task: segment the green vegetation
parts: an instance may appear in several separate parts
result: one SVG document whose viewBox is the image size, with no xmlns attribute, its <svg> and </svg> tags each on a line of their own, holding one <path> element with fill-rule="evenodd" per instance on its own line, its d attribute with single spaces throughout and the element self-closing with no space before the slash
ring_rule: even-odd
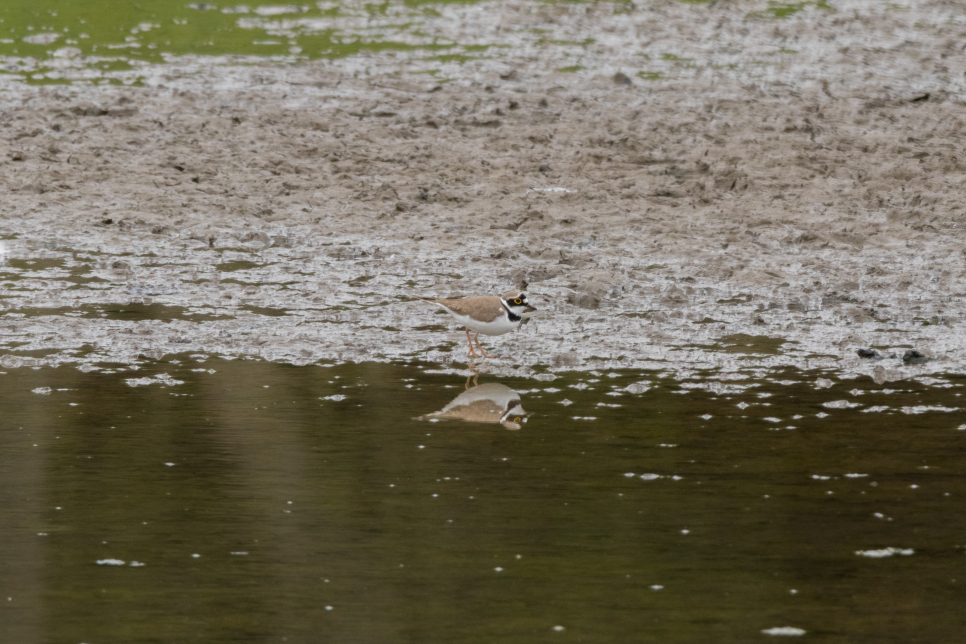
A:
<svg viewBox="0 0 966 644">
<path fill-rule="evenodd" d="M 809 7 L 813 7 L 830 11 L 835 10 L 824 0 L 816 0 L 814 1 L 796 2 L 792 3 L 769 1 L 769 7 L 762 11 L 749 14 L 750 17 L 772 19 L 779 19 L 788 17 L 800 12 Z"/>
<path fill-rule="evenodd" d="M 31 84 L 67 83 L 77 81 L 92 83 L 139 84 L 141 79 L 135 73 L 139 62 L 162 63 L 171 55 L 251 56 L 299 59 L 340 58 L 368 51 L 449 51 L 437 60 L 462 62 L 471 59 L 470 53 L 488 50 L 489 44 L 436 43 L 429 35 L 419 33 L 420 19 L 440 16 L 437 3 L 409 0 L 402 5 L 378 1 L 363 5 L 364 11 L 375 18 L 399 16 L 400 5 L 405 8 L 398 23 L 380 24 L 373 38 L 366 31 L 341 33 L 332 19 L 346 16 L 343 8 L 317 4 L 291 5 L 280 2 L 264 4 L 226 1 L 188 3 L 183 0 L 153 0 L 142 2 L 107 0 L 12 0 L 0 4 L 0 57 L 9 57 L 3 73 L 16 76 Z M 403 41 L 392 34 L 403 34 L 427 40 L 421 45 Z M 407 13 L 415 19 L 411 22 L 405 19 Z M 46 62 L 58 59 L 57 65 Z"/>
</svg>

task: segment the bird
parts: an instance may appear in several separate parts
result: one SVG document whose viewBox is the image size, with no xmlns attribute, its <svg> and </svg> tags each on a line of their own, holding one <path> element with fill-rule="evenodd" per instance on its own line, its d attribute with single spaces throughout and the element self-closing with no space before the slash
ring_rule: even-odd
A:
<svg viewBox="0 0 966 644">
<path fill-rule="evenodd" d="M 478 338 L 479 334 L 490 335 L 502 335 L 518 328 L 523 321 L 523 315 L 538 310 L 529 304 L 526 293 L 519 291 L 509 291 L 500 296 L 483 296 L 452 299 L 416 296 L 420 299 L 437 305 L 452 315 L 457 322 L 465 327 L 469 348 L 466 356 L 490 358 L 500 357 L 494 354 L 488 354 L 479 343 Z M 482 355 L 476 353 L 473 346 L 474 339 Z M 470 330 L 477 332 L 472 340 Z"/>
<path fill-rule="evenodd" d="M 468 422 L 497 423 L 510 430 L 519 430 L 531 414 L 522 408 L 520 396 L 515 390 L 498 383 L 488 383 L 470 388 L 467 381 L 467 389 L 439 411 L 415 418 L 415 420 L 430 420 L 435 421 L 448 419 L 461 420 Z"/>
</svg>

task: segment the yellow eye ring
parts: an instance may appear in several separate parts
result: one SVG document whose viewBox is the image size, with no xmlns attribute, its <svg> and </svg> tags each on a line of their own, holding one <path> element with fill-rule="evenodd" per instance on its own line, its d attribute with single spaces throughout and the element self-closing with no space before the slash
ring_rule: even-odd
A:
<svg viewBox="0 0 966 644">
<path fill-rule="evenodd" d="M 514 301 L 514 303 L 518 305 L 522 303 L 522 301 L 520 298 L 516 298 Z"/>
</svg>

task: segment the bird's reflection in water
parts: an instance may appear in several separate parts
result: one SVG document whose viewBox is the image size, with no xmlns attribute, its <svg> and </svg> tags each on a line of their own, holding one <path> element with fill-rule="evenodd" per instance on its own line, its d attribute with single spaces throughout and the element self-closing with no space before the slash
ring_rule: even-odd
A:
<svg viewBox="0 0 966 644">
<path fill-rule="evenodd" d="M 416 420 L 440 420 L 449 419 L 485 423 L 498 423 L 510 430 L 519 430 L 531 414 L 523 410 L 519 394 L 507 386 L 497 383 L 477 384 L 478 376 L 474 380 L 474 386 L 470 387 L 470 377 L 466 383 L 466 390 L 439 411 L 419 417 Z"/>
</svg>

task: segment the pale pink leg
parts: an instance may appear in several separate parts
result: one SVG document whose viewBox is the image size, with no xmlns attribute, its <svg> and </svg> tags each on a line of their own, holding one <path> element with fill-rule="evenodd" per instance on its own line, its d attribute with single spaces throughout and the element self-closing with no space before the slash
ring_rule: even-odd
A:
<svg viewBox="0 0 966 644">
<path fill-rule="evenodd" d="M 469 344 L 469 349 L 466 356 L 478 357 L 482 357 L 476 353 L 473 347 L 473 343 L 469 333 L 469 329 L 467 327 L 466 333 Z"/>
<path fill-rule="evenodd" d="M 496 354 L 488 354 L 485 350 L 480 344 L 478 340 L 479 333 L 477 333 L 475 337 L 476 342 L 477 346 L 482 354 L 482 357 L 487 358 L 493 358 L 500 357 Z"/>
</svg>

